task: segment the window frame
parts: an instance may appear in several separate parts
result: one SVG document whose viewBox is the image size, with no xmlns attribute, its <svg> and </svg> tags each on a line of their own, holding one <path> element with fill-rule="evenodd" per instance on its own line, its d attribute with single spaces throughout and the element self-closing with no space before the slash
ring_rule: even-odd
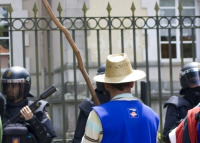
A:
<svg viewBox="0 0 200 143">
<path fill-rule="evenodd" d="M 181 59 L 181 48 L 180 50 L 181 45 L 179 44 L 181 44 L 180 35 L 180 29 L 175 29 L 176 31 L 175 30 L 176 35 L 176 39 L 175 41 L 171 41 L 171 45 L 172 44 L 176 43 L 176 58 L 172 58 L 173 61 L 180 61 Z M 160 10 L 165 9 L 174 9 L 175 11 L 175 15 L 179 15 L 179 11 L 178 7 L 179 5 L 179 1 L 177 0 L 175 0 L 175 6 L 160 6 Z M 169 39 L 168 41 L 161 41 L 161 33 L 160 36 L 160 50 L 161 48 L 160 53 L 161 51 L 160 55 L 160 59 L 165 62 L 165 61 L 169 61 L 169 58 L 162 58 L 162 51 L 161 46 L 162 44 L 166 44 L 169 43 Z M 195 4 L 194 6 L 190 6 L 188 7 L 182 6 L 184 11 L 185 8 L 186 9 L 194 9 L 194 12 L 196 16 L 197 14 L 197 2 L 198 1 L 194 0 L 194 4 Z M 196 48 L 197 46 L 197 42 L 196 44 L 197 39 L 200 39 L 196 36 L 198 36 L 197 31 L 196 33 L 197 29 L 195 29 L 195 39 L 194 43 Z M 192 45 L 192 40 L 188 41 L 183 41 L 183 44 L 191 43 Z M 191 61 L 192 57 L 190 58 L 184 58 L 184 60 L 189 61 Z M 161 10 L 159 14 L 161 17 Z M 197 51 L 197 48 L 194 49 Z M 197 59 L 197 54 L 196 57 Z M 189 30 L 191 30 L 190 28 Z M 160 0 L 159 1 L 160 3 Z M 192 37 L 192 34 L 191 35 Z"/>
<path fill-rule="evenodd" d="M 2 71 L 6 70 L 5 69 L 10 67 L 10 62 L 11 56 L 10 58 L 11 54 L 11 48 L 10 33 L 10 28 L 8 25 L 8 29 L 7 33 L 8 31 L 8 36 L 4 36 L 0 37 L 0 40 L 8 40 L 8 48 L 7 46 L 8 50 L 8 53 L 0 53 L 0 56 L 8 56 L 8 61 L 7 64 L 8 62 L 8 67 L 4 68 L 5 67 L 1 67 Z M 0 4 L 0 7 L 6 7 L 7 9 L 8 17 L 4 17 L 6 18 L 9 18 L 9 14 L 8 10 L 9 6 L 8 4 Z M 2 22 L 2 26 L 4 24 L 8 24 L 6 22 Z M 1 24 L 1 20 L 0 22 Z"/>
</svg>

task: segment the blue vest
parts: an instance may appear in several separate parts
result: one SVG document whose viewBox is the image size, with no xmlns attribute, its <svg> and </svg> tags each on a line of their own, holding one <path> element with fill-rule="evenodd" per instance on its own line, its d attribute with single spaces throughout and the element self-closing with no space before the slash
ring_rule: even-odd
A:
<svg viewBox="0 0 200 143">
<path fill-rule="evenodd" d="M 198 121 L 197 125 L 197 129 L 198 139 L 198 143 L 200 143 L 200 123 Z"/>
<path fill-rule="evenodd" d="M 116 101 L 111 101 L 106 103 L 92 108 L 95 110 L 99 117 L 101 121 L 103 130 L 103 138 L 101 143 L 156 143 L 157 132 L 159 123 L 159 120 L 157 114 L 149 107 L 143 104 L 137 100 L 128 101 L 124 101 L 114 100 Z"/>
</svg>

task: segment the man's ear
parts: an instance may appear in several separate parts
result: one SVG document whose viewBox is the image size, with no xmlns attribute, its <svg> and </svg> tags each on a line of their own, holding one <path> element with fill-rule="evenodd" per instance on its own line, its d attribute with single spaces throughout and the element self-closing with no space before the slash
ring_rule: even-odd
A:
<svg viewBox="0 0 200 143">
<path fill-rule="evenodd" d="M 105 89 L 108 90 L 109 88 L 110 87 L 108 83 L 104 83 Z"/>
</svg>

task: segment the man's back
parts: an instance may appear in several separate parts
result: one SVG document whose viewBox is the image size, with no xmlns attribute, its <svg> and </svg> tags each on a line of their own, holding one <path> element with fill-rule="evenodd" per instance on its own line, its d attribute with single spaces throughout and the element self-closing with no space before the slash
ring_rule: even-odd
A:
<svg viewBox="0 0 200 143">
<path fill-rule="evenodd" d="M 147 143 L 155 143 L 156 141 L 156 135 L 158 127 L 159 122 L 158 117 L 153 110 L 139 101 L 137 100 L 127 101 L 123 101 L 116 100 L 109 102 L 100 106 L 94 107 L 94 109 L 98 115 L 101 121 L 103 130 L 103 137 L 102 142 L 107 142 L 105 143 L 112 142 L 119 142 L 119 143 L 123 142 L 130 143 L 134 142 Z M 115 136 L 115 138 L 112 137 Z"/>
</svg>

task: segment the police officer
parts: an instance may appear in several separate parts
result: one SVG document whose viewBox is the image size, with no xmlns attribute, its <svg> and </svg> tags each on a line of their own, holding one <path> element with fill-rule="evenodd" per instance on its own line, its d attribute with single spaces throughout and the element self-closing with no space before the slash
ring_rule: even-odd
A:
<svg viewBox="0 0 200 143">
<path fill-rule="evenodd" d="M 191 62 L 183 66 L 180 73 L 180 84 L 182 88 L 179 93 L 180 93 L 181 96 L 173 96 L 168 99 L 165 103 L 163 108 L 167 108 L 163 133 L 163 139 L 165 142 L 169 142 L 169 132 L 177 126 L 187 114 L 188 110 L 191 109 L 196 106 L 200 101 L 200 63 L 196 62 Z"/>
<path fill-rule="evenodd" d="M 92 100 L 88 98 L 84 100 L 83 100 L 79 106 L 80 112 L 78 119 L 74 136 L 73 143 L 80 143 L 83 135 L 84 135 L 86 122 L 90 112 L 91 111 L 93 106 L 95 106 Z M 95 91 L 101 105 L 102 104 L 108 102 L 110 100 L 110 96 L 108 91 L 105 89 L 104 84 L 105 83 L 96 82 L 96 87 Z M 104 64 L 100 66 L 97 71 L 97 75 L 104 74 L 105 72 L 105 70 L 106 64 Z"/>
<path fill-rule="evenodd" d="M 40 107 L 33 112 L 32 112 L 28 106 L 29 105 L 34 101 L 29 101 L 27 97 L 32 97 L 34 96 L 29 93 L 31 86 L 31 77 L 29 73 L 25 68 L 17 66 L 13 66 L 15 67 L 8 68 L 4 73 L 1 80 L 2 84 L 3 94 L 5 97 L 7 102 L 5 112 L 3 118 L 3 124 L 5 123 L 13 117 L 15 117 L 17 113 L 21 112 L 21 114 L 22 118 L 15 123 L 13 124 L 8 124 L 3 130 L 3 143 L 15 143 L 13 142 L 20 143 L 50 143 L 55 136 L 56 138 L 56 134 L 55 132 L 52 124 L 45 109 L 45 108 L 48 104 L 48 102 L 44 101 L 40 101 Z"/>
</svg>

